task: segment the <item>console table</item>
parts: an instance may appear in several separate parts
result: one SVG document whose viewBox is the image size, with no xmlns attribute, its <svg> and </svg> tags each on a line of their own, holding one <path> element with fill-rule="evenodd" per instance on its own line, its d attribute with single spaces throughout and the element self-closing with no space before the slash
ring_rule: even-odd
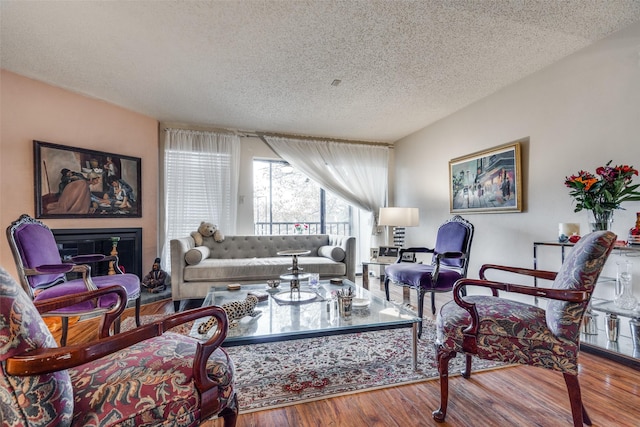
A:
<svg viewBox="0 0 640 427">
<path fill-rule="evenodd" d="M 603 327 L 598 326 L 597 334 L 589 334 L 581 333 L 581 349 L 588 352 L 612 359 L 624 364 L 640 368 L 640 346 L 634 346 L 631 336 L 620 335 L 616 341 L 609 341 Z M 634 310 L 624 310 L 616 307 L 610 299 L 593 297 L 590 304 L 591 311 L 601 313 L 603 319 L 606 314 L 615 315 L 627 322 L 631 319 L 640 319 L 640 305 Z M 542 247 L 552 247 L 560 249 L 561 262 L 564 262 L 566 253 L 575 245 L 571 243 L 547 242 L 538 241 L 533 243 L 533 268 L 538 269 L 538 250 Z M 640 246 L 614 246 L 611 256 L 621 256 L 640 257 Z M 599 283 L 610 282 L 615 282 L 616 278 L 600 275 Z M 640 281 L 640 277 L 636 277 L 636 281 Z M 538 282 L 534 280 L 534 287 Z M 612 260 L 610 256 L 608 263 Z"/>
</svg>

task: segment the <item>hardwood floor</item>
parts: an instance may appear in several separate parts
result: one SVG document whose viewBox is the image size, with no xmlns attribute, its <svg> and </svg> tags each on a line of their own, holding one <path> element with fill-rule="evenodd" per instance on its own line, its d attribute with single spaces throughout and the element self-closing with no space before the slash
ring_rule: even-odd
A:
<svg viewBox="0 0 640 427">
<path fill-rule="evenodd" d="M 440 425 L 431 419 L 431 411 L 438 408 L 440 395 L 439 384 L 437 380 L 338 397 L 276 409 L 245 414 L 240 411 L 237 427 L 262 426 L 293 427 L 314 426 L 349 427 L 396 427 L 449 426 L 469 427 L 484 426 L 571 426 L 572 422 L 567 391 L 561 374 L 538 368 L 519 366 L 473 374 L 468 381 L 459 376 L 449 378 L 449 404 L 446 422 Z M 580 380 L 584 403 L 594 426 L 640 427 L 640 371 L 584 352 L 580 353 Z M 96 338 L 96 321 L 90 320 L 77 323 L 70 328 L 69 343 L 85 342 Z M 168 300 L 143 306 L 143 314 L 173 313 L 173 303 Z M 377 279 L 371 278 L 370 290 L 384 296 Z M 405 297 L 399 287 L 393 287 L 391 299 L 400 300 Z M 222 427 L 222 420 L 211 420 L 202 424 L 206 427 Z M 438 307 L 451 297 L 447 294 L 438 294 L 436 301 Z M 415 306 L 415 295 L 411 293 L 410 302 Z M 124 316 L 133 316 L 132 309 L 128 309 Z M 430 314 L 427 302 L 425 312 Z"/>
</svg>

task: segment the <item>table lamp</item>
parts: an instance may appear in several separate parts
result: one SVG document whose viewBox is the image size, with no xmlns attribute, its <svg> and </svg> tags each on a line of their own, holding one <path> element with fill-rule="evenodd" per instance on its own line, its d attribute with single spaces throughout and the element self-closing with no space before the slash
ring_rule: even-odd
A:
<svg viewBox="0 0 640 427">
<path fill-rule="evenodd" d="M 405 227 L 419 226 L 419 212 L 418 208 L 394 207 L 386 207 L 380 208 L 379 213 L 378 226 L 393 226 L 393 237 L 395 246 L 403 247 L 405 235 Z"/>
</svg>

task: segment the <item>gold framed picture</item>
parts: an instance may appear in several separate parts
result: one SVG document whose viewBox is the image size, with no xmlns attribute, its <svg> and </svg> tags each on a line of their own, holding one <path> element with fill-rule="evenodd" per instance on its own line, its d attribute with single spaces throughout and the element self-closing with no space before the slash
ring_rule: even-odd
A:
<svg viewBox="0 0 640 427">
<path fill-rule="evenodd" d="M 456 213 L 522 212 L 523 192 L 521 166 L 521 144 L 525 139 L 453 159 L 449 161 L 450 203 L 450 213 Z"/>
</svg>

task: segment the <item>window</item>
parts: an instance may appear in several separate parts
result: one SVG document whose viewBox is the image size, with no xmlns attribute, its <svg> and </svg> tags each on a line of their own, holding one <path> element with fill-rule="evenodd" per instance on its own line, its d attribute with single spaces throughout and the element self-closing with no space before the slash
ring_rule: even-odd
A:
<svg viewBox="0 0 640 427">
<path fill-rule="evenodd" d="M 237 193 L 239 169 L 240 145 L 238 135 L 176 129 L 165 129 L 162 193 L 164 208 L 160 220 L 160 237 L 162 244 L 162 260 L 165 268 L 170 269 L 170 254 L 169 243 L 171 239 L 187 236 L 199 226 L 202 221 L 212 222 L 227 233 L 235 233 L 237 210 Z"/>
<path fill-rule="evenodd" d="M 305 224 L 309 227 L 301 231 L 306 234 L 336 234 L 351 235 L 352 213 L 351 206 L 338 197 L 320 188 L 317 184 L 285 162 L 279 161 L 255 160 L 253 164 L 254 170 L 254 212 L 255 234 L 259 235 L 278 234 L 296 234 L 296 224 Z"/>
<path fill-rule="evenodd" d="M 221 222 L 221 218 L 213 218 L 212 206 L 229 206 L 231 202 L 229 192 L 217 192 L 212 195 L 207 193 L 206 188 L 211 186 L 209 182 L 211 170 L 218 171 L 217 176 L 227 176 L 230 165 L 230 155 L 216 153 L 184 152 L 169 150 L 166 153 L 166 179 L 173 185 L 168 185 L 166 194 L 168 218 L 181 219 L 177 221 L 170 221 L 175 224 L 171 227 L 176 234 L 169 238 L 182 237 L 188 235 L 204 220 Z M 177 192 L 181 193 L 180 197 L 175 196 Z"/>
</svg>

